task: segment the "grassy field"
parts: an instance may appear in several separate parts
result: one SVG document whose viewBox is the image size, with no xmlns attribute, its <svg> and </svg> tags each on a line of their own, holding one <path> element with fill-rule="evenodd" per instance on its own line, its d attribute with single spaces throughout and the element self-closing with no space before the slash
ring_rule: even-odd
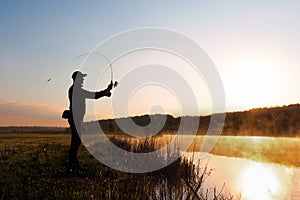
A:
<svg viewBox="0 0 300 200">
<path fill-rule="evenodd" d="M 9 148 L 20 146 L 36 146 L 42 144 L 53 144 L 68 145 L 70 141 L 71 135 L 72 134 L 49 134 L 29 133 L 0 133 L 0 149 L 2 149 L 6 147 Z"/>
<path fill-rule="evenodd" d="M 170 165 L 160 170 L 153 172 L 140 174 L 128 173 L 117 171 L 103 165 L 91 156 L 82 145 L 79 152 L 79 157 L 82 167 L 81 171 L 74 171 L 70 173 L 66 173 L 66 169 L 69 146 L 70 135 L 66 134 L 29 134 L 31 133 L 6 134 L 2 133 L 0 136 L 0 199 L 171 199 L 232 199 L 231 195 L 224 195 L 222 191 L 217 191 L 213 188 L 205 188 L 205 178 L 210 175 L 210 170 L 205 167 L 193 165 L 193 162 L 184 158 L 180 158 Z M 145 149 L 151 152 L 154 145 L 150 143 L 143 143 L 143 148 L 137 148 L 133 146 L 132 151 L 138 151 L 138 149 Z M 114 138 L 114 143 L 123 145 L 125 143 Z M 179 152 L 173 151 L 170 156 L 172 156 Z"/>
</svg>

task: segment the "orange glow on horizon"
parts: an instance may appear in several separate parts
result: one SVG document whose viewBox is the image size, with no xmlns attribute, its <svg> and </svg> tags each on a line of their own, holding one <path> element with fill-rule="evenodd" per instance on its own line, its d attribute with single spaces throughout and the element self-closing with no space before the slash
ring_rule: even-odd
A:
<svg viewBox="0 0 300 200">
<path fill-rule="evenodd" d="M 21 102 L 5 100 L 0 100 L 0 126 L 53 126 L 64 127 L 68 126 L 67 121 L 61 118 L 61 114 L 65 107 L 60 106 L 43 104 L 37 104 L 26 102 Z"/>
<path fill-rule="evenodd" d="M 67 127 L 69 126 L 67 120 L 59 119 L 60 118 L 55 119 L 41 118 L 37 118 L 21 116 L 15 116 L 17 115 L 11 116 L 7 116 L 0 115 L 0 126 L 40 126 L 63 127 Z"/>
</svg>

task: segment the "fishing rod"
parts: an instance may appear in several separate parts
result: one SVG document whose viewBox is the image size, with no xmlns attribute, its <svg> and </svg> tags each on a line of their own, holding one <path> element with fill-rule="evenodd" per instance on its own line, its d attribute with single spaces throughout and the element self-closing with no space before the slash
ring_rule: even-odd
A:
<svg viewBox="0 0 300 200">
<path fill-rule="evenodd" d="M 78 56 L 72 59 L 72 61 L 74 61 L 79 58 L 83 56 L 97 55 L 102 57 L 103 58 L 108 62 L 111 74 L 111 83 L 112 83 L 114 88 L 117 87 L 118 83 L 116 80 L 114 83 L 113 78 L 113 73 L 112 62 L 104 55 L 100 53 L 96 52 L 87 52 L 89 53 L 85 53 Z"/>
</svg>

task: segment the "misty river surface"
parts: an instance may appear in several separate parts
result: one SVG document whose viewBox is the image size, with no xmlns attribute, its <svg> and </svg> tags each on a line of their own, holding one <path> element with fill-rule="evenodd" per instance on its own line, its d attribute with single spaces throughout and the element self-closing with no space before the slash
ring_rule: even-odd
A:
<svg viewBox="0 0 300 200">
<path fill-rule="evenodd" d="M 201 160 L 203 166 L 207 166 L 207 168 L 212 170 L 210 174 L 205 181 L 206 187 L 211 189 L 216 187 L 218 191 L 222 190 L 224 192 L 235 196 L 235 199 L 240 199 L 255 200 L 271 200 L 300 199 L 300 169 L 295 167 L 291 167 L 279 164 L 259 162 L 242 158 L 219 156 L 208 154 L 205 158 Z"/>
<path fill-rule="evenodd" d="M 212 136 L 188 136 L 184 135 L 177 138 L 178 144 L 183 145 L 190 142 L 190 137 L 194 137 L 193 142 L 189 149 L 183 155 L 190 158 L 192 157 L 195 164 L 200 161 L 203 168 L 207 165 L 207 169 L 211 171 L 210 175 L 206 178 L 205 183 L 206 187 L 211 189 L 216 188 L 219 192 L 221 189 L 223 193 L 233 195 L 234 199 L 257 200 L 293 200 L 300 199 L 300 138 L 285 138 L 263 137 L 239 136 L 222 136 L 218 137 Z M 211 144 L 212 148 L 207 153 L 201 154 L 202 150 L 203 144 Z M 162 138 L 169 138 L 174 136 L 166 135 Z"/>
<path fill-rule="evenodd" d="M 220 136 L 217 141 L 215 137 L 205 137 L 207 138 L 217 142 L 209 153 L 205 156 L 201 156 L 199 152 L 195 151 L 184 154 L 189 157 L 193 155 L 195 162 L 197 162 L 197 155 L 200 160 L 202 166 L 212 170 L 210 174 L 205 182 L 208 188 L 216 188 L 224 192 L 235 196 L 234 199 L 259 200 L 287 200 L 300 199 L 300 138 L 285 138 L 263 137 L 237 136 Z M 195 140 L 196 145 L 191 145 L 198 151 L 203 143 L 205 136 L 198 136 Z M 199 145 L 197 150 L 197 142 Z"/>
<path fill-rule="evenodd" d="M 300 163 L 299 159 L 300 147 L 300 138 L 285 138 L 263 137 L 233 136 L 220 136 L 210 153 L 203 157 L 196 151 L 185 154 L 188 156 L 200 157 L 203 167 L 207 165 L 207 168 L 212 170 L 206 181 L 207 187 L 221 189 L 226 193 L 233 195 L 237 198 L 249 200 L 277 200 L 300 199 Z M 203 145 L 204 136 L 198 136 L 195 140 L 200 144 L 199 146 Z M 212 142 L 216 139 L 212 137 Z M 196 149 L 198 145 L 193 145 Z"/>
</svg>

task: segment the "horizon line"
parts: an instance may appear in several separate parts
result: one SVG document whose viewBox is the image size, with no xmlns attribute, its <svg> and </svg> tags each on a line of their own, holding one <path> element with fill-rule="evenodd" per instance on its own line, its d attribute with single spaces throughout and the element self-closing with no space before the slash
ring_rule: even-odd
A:
<svg viewBox="0 0 300 200">
<path fill-rule="evenodd" d="M 290 103 L 292 104 L 287 104 L 274 106 L 262 107 L 256 107 L 248 109 L 242 110 L 227 111 L 225 112 L 213 113 L 206 115 L 184 115 L 175 117 L 174 115 L 165 113 L 163 114 L 159 113 L 153 114 L 147 114 L 147 113 L 139 115 L 123 117 L 111 118 L 100 119 L 93 121 L 86 121 L 83 123 L 88 123 L 98 121 L 112 120 L 119 119 L 123 119 L 137 117 L 149 116 L 162 115 L 170 116 L 174 118 L 189 117 L 208 117 L 212 115 L 221 114 L 244 112 L 247 112 L 258 109 L 265 109 L 282 108 L 292 106 L 299 106 L 300 104 L 300 103 Z M 48 126 L 42 125 L 0 125 L 0 128 L 18 128 L 16 127 L 23 128 L 29 127 L 36 128 L 69 128 L 69 126 L 57 126 L 53 125 Z"/>
</svg>

